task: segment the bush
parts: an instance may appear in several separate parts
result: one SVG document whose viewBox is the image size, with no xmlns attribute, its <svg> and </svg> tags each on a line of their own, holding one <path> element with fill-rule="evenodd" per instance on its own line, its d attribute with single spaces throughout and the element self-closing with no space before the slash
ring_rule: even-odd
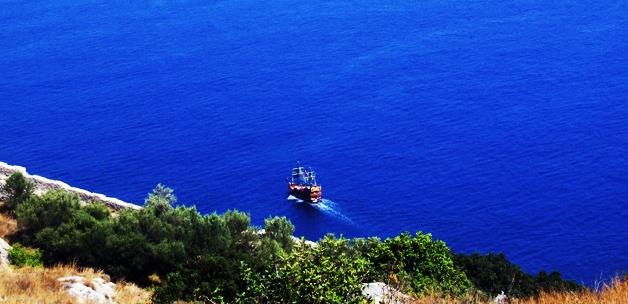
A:
<svg viewBox="0 0 628 304">
<path fill-rule="evenodd" d="M 26 179 L 22 173 L 16 172 L 7 178 L 6 182 L 2 190 L 9 196 L 3 208 L 11 212 L 15 210 L 18 204 L 27 199 L 31 196 L 34 190 L 34 185 Z"/>
<path fill-rule="evenodd" d="M 79 211 L 80 207 L 80 200 L 78 195 L 63 191 L 56 190 L 47 192 L 42 196 L 32 196 L 17 206 L 16 214 L 18 225 L 21 229 L 36 231 L 49 227 L 56 227 L 69 221 L 75 213 Z"/>
<path fill-rule="evenodd" d="M 462 296 L 471 285 L 465 274 L 455 266 L 452 254 L 444 242 L 432 239 L 431 235 L 418 232 L 413 236 L 406 232 L 393 238 L 388 238 L 382 241 L 376 238 L 354 240 L 354 249 L 373 264 L 373 270 L 369 278 L 372 281 L 380 281 L 389 282 L 396 287 L 404 291 L 409 291 L 416 294 L 420 294 L 428 292 L 438 292 L 454 296 Z"/>
<path fill-rule="evenodd" d="M 544 271 L 540 271 L 535 277 L 534 275 L 534 280 L 536 287 L 535 291 L 538 295 L 539 292 L 545 292 L 549 293 L 554 292 L 569 292 L 582 291 L 585 289 L 575 281 L 563 279 L 559 272 L 554 271 L 548 274 Z"/>
<path fill-rule="evenodd" d="M 274 233 L 260 234 L 250 226 L 250 218 L 248 214 L 236 211 L 229 211 L 222 216 L 216 214 L 200 217 L 210 226 L 184 229 L 187 231 L 199 230 L 197 234 L 185 242 L 187 250 L 191 250 L 178 266 L 175 271 L 168 274 L 162 284 L 156 287 L 153 297 L 153 303 L 170 303 L 174 299 L 206 302 L 210 300 L 217 303 L 225 302 L 232 303 L 239 292 L 244 289 L 246 283 L 243 279 L 240 267 L 240 262 L 246 263 L 256 272 L 266 269 L 274 258 L 285 252 L 281 242 L 290 237 L 294 226 L 284 218 L 267 219 L 268 227 Z M 184 213 L 190 210 L 196 216 L 200 216 L 195 209 L 179 207 L 173 210 Z M 192 244 L 199 241 L 203 241 L 197 245 Z"/>
<path fill-rule="evenodd" d="M 202 215 L 193 207 L 172 207 L 176 199 L 172 190 L 161 184 L 148 196 L 144 209 L 123 209 L 113 216 L 103 204 L 89 204 L 82 206 L 78 196 L 62 191 L 51 191 L 41 196 L 31 195 L 18 204 L 15 212 L 21 233 L 17 236 L 22 244 L 42 249 L 42 252 L 15 246 L 13 260 L 24 265 L 75 263 L 79 266 L 102 269 L 115 279 L 125 279 L 144 285 L 154 285 L 153 303 L 170 303 L 176 300 L 225 303 L 363 303 L 361 283 L 379 281 L 388 282 L 402 291 L 418 294 L 436 292 L 454 296 L 462 295 L 473 284 L 488 294 L 495 295 L 503 290 L 513 297 L 526 297 L 544 291 L 578 290 L 578 284 L 561 279 L 558 273 L 527 275 L 501 255 L 480 256 L 476 255 L 454 257 L 445 243 L 420 232 L 413 235 L 406 233 L 383 240 L 376 238 L 349 240 L 327 236 L 313 246 L 293 241 L 294 225 L 284 217 L 267 218 L 264 224 L 265 234 L 252 227 L 250 215 L 233 210 L 221 215 L 216 214 Z"/>
<path fill-rule="evenodd" d="M 292 238 L 295 228 L 293 224 L 285 217 L 273 217 L 265 220 L 265 233 L 269 239 L 276 241 L 282 249 L 288 252 L 290 251 L 294 242 Z"/>
<path fill-rule="evenodd" d="M 159 185 L 148 197 L 145 207 L 140 210 L 124 209 L 113 218 L 104 205 L 92 203 L 82 207 L 78 196 L 62 191 L 51 191 L 41 196 L 33 196 L 19 204 L 16 213 L 18 224 L 22 229 L 21 242 L 43 250 L 43 259 L 46 264 L 69 263 L 102 269 L 116 279 L 124 278 L 141 284 L 151 285 L 150 276 L 163 278 L 155 290 L 153 302 L 165 303 L 175 299 L 191 301 L 240 301 L 256 303 L 260 299 L 274 303 L 289 301 L 307 303 L 357 303 L 361 301 L 361 283 L 374 279 L 386 279 L 391 273 L 407 279 L 413 292 L 422 292 L 431 288 L 456 295 L 467 287 L 466 277 L 454 269 L 449 250 L 442 241 L 433 241 L 429 235 L 418 234 L 414 237 L 407 234 L 383 241 L 376 239 L 351 241 L 326 237 L 315 247 L 300 245 L 295 247 L 293 239 L 294 225 L 283 216 L 265 219 L 265 234 L 260 234 L 252 226 L 249 214 L 231 210 L 221 216 L 217 214 L 202 215 L 193 207 L 171 207 L 175 199 L 171 189 Z M 373 265 L 374 271 L 369 271 L 368 265 Z"/>
<path fill-rule="evenodd" d="M 319 241 L 318 246 L 310 246 L 302 242 L 296 245 L 289 254 L 281 256 L 261 272 L 256 272 L 242 263 L 243 276 L 246 283 L 245 289 L 237 298 L 237 303 L 302 303 L 306 304 L 331 303 L 367 303 L 362 294 L 362 283 L 370 264 L 366 259 L 352 256 L 349 246 L 349 241 L 345 239 L 338 239 L 328 236 Z"/>
<path fill-rule="evenodd" d="M 246 213 L 241 212 L 234 210 L 228 210 L 223 216 L 225 220 L 226 225 L 229 231 L 232 238 L 236 238 L 249 228 L 251 224 L 251 220 L 250 216 Z"/>
<path fill-rule="evenodd" d="M 15 244 L 13 247 L 8 250 L 8 258 L 10 263 L 18 267 L 23 267 L 27 266 L 34 267 L 39 267 L 43 266 L 42 257 L 41 252 L 37 249 L 28 248 L 24 247 L 19 244 Z"/>
<path fill-rule="evenodd" d="M 160 183 L 156 185 L 145 201 L 145 207 L 153 207 L 160 212 L 162 212 L 170 208 L 176 203 L 177 199 L 174 193 L 173 189 L 167 187 Z"/>
<path fill-rule="evenodd" d="M 456 264 L 462 268 L 472 282 L 474 286 L 490 296 L 495 296 L 503 291 L 510 296 L 516 298 L 526 298 L 539 295 L 543 291 L 547 292 L 556 291 L 581 291 L 582 287 L 575 282 L 562 279 L 559 273 L 553 272 L 549 275 L 543 271 L 539 272 L 535 277 L 522 271 L 521 268 L 509 261 L 504 254 L 491 254 L 486 255 L 475 254 L 467 255 L 459 254 L 455 256 Z"/>
</svg>

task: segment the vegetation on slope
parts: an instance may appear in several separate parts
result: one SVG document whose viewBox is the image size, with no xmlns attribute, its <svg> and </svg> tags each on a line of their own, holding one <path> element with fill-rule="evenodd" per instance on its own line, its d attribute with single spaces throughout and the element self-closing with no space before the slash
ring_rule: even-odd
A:
<svg viewBox="0 0 628 304">
<path fill-rule="evenodd" d="M 552 272 L 548 275 L 544 270 L 533 276 L 524 272 L 518 266 L 513 264 L 507 260 L 504 254 L 495 254 L 481 255 L 477 254 L 465 255 L 458 254 L 455 257 L 456 264 L 461 267 L 471 280 L 474 286 L 488 294 L 494 296 L 504 292 L 512 297 L 519 298 L 526 298 L 538 296 L 542 292 L 575 292 L 582 291 L 583 287 L 573 281 L 564 280 L 558 272 Z"/>
<path fill-rule="evenodd" d="M 8 259 L 11 264 L 17 267 L 26 267 L 24 266 L 33 267 L 39 267 L 44 266 L 41 257 L 41 252 L 37 249 L 29 248 L 25 248 L 19 244 L 15 244 L 8 250 Z"/>
<path fill-rule="evenodd" d="M 59 278 L 77 275 L 90 280 L 97 277 L 107 277 L 101 272 L 94 271 L 90 269 L 81 269 L 71 265 L 69 266 L 56 266 L 49 268 L 33 268 L 29 267 L 13 269 L 0 269 L 0 302 L 10 304 L 37 303 L 49 303 L 66 304 L 76 303 L 76 299 L 69 295 L 62 287 Z M 116 297 L 115 299 L 117 303 L 149 303 L 150 293 L 130 283 L 118 283 L 116 286 Z"/>
<path fill-rule="evenodd" d="M 12 216 L 7 213 L 0 213 L 0 238 L 4 239 L 12 235 L 16 232 L 17 228 L 17 223 L 13 216 Z"/>
<path fill-rule="evenodd" d="M 27 180 L 22 173 L 18 172 L 13 174 L 6 179 L 4 187 L 4 191 L 10 194 L 7 200 L 3 203 L 3 208 L 11 212 L 16 209 L 18 204 L 31 196 L 34 190 L 34 185 Z"/>
<path fill-rule="evenodd" d="M 490 295 L 517 279 L 525 283 L 528 277 L 503 257 L 499 259 L 479 256 L 454 256 L 444 242 L 432 239 L 429 234 L 417 233 L 413 235 L 407 233 L 391 238 L 345 239 L 327 235 L 314 246 L 293 242 L 294 226 L 285 218 L 267 218 L 263 227 L 254 227 L 248 214 L 236 211 L 219 214 L 202 215 L 193 207 L 172 207 L 177 200 L 171 189 L 158 185 L 147 198 L 143 210 L 126 209 L 113 214 L 104 205 L 97 203 L 83 204 L 75 194 L 59 191 L 50 191 L 40 196 L 28 191 L 28 183 L 15 174 L 4 189 L 13 203 L 4 205 L 7 211 L 15 215 L 19 231 L 11 236 L 12 240 L 40 250 L 45 265 L 76 263 L 80 266 L 101 269 L 116 279 L 125 279 L 154 289 L 152 301 L 156 303 L 170 303 L 176 300 L 239 303 L 363 303 L 367 300 L 360 295 L 363 282 L 384 281 L 405 292 L 418 296 L 435 293 L 454 299 L 466 295 L 473 285 L 483 293 Z M 572 283 L 565 283 L 559 276 L 551 275 L 548 279 L 551 283 L 525 285 L 517 295 L 523 297 L 539 294 L 548 286 L 560 290 L 572 290 Z"/>
<path fill-rule="evenodd" d="M 541 292 L 538 297 L 535 297 L 513 301 L 513 304 L 613 304 L 628 303 L 628 280 L 616 277 L 611 283 L 605 284 L 597 291 L 592 291 L 588 289 L 582 289 L 576 292 L 559 291 Z"/>
<path fill-rule="evenodd" d="M 628 280 L 617 277 L 609 283 L 605 284 L 595 291 L 587 289 L 581 289 L 578 291 L 560 291 L 542 292 L 535 296 L 522 299 L 514 298 L 510 298 L 508 303 L 513 304 L 619 304 L 628 303 Z M 467 297 L 463 299 L 449 298 L 438 295 L 427 295 L 415 300 L 399 302 L 406 304 L 467 304 L 471 303 L 482 304 L 493 304 L 496 302 L 491 299 L 480 299 L 472 297 Z"/>
</svg>

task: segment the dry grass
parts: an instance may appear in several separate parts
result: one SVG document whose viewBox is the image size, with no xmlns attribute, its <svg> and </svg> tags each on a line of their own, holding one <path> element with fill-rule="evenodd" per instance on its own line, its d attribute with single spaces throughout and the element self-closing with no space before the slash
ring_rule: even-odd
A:
<svg viewBox="0 0 628 304">
<path fill-rule="evenodd" d="M 62 287 L 57 279 L 64 277 L 76 275 L 84 277 L 88 286 L 91 280 L 98 277 L 103 278 L 108 282 L 108 276 L 99 271 L 87 268 L 83 269 L 71 265 L 69 266 L 57 266 L 50 268 L 32 268 L 8 269 L 0 268 L 0 303 L 5 304 L 18 304 L 28 303 L 57 304 L 76 303 L 75 299 L 70 296 Z M 116 303 L 150 303 L 150 299 L 151 293 L 130 283 L 122 282 L 116 283 L 116 290 L 115 299 Z M 0 238 L 6 239 L 17 231 L 17 223 L 15 218 L 6 213 L 0 213 Z"/>
<path fill-rule="evenodd" d="M 0 213 L 0 238 L 2 238 L 6 240 L 7 237 L 17 231 L 17 224 L 16 220 L 12 217 L 5 213 Z"/>
<path fill-rule="evenodd" d="M 62 287 L 57 279 L 61 277 L 76 275 L 83 276 L 88 281 L 97 277 L 107 278 L 105 274 L 89 269 L 79 269 L 73 266 L 57 266 L 52 268 L 26 268 L 7 270 L 0 270 L 0 303 L 16 303 L 34 303 L 51 304 L 56 303 L 63 304 L 76 302 Z M 150 293 L 137 287 L 136 285 L 121 282 L 116 285 L 116 303 L 149 303 Z"/>
<path fill-rule="evenodd" d="M 604 286 L 597 292 L 587 290 L 582 292 L 566 293 L 543 293 L 537 298 L 532 298 L 524 300 L 513 299 L 508 303 L 513 304 L 628 304 L 628 281 L 616 278 L 613 282 Z M 478 297 L 469 296 L 463 299 L 444 298 L 437 295 L 427 295 L 415 300 L 405 301 L 397 299 L 393 301 L 389 299 L 383 303 L 418 304 L 495 304 L 493 300 L 482 300 Z"/>
<path fill-rule="evenodd" d="M 621 304 L 628 303 L 628 281 L 617 278 L 610 284 L 606 285 L 598 292 L 587 291 L 578 293 L 544 293 L 537 299 L 514 301 L 513 304 L 590 304 Z"/>
<path fill-rule="evenodd" d="M 140 288 L 133 284 L 120 282 L 117 284 L 116 295 L 116 303 L 133 303 L 137 304 L 142 303 L 150 303 L 151 293 L 145 290 Z"/>
</svg>

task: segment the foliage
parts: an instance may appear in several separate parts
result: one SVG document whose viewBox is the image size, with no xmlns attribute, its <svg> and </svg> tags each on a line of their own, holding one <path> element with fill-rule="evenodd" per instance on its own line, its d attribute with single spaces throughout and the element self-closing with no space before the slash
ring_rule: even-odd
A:
<svg viewBox="0 0 628 304">
<path fill-rule="evenodd" d="M 163 185 L 160 183 L 156 185 L 145 201 L 145 207 L 152 207 L 161 212 L 169 209 L 176 203 L 177 199 L 174 194 L 174 190 Z"/>
<path fill-rule="evenodd" d="M 16 172 L 7 178 L 2 190 L 9 196 L 3 207 L 8 211 L 13 212 L 19 203 L 29 198 L 32 194 L 34 190 L 34 185 L 29 181 L 25 177 L 22 173 Z"/>
<path fill-rule="evenodd" d="M 438 292 L 450 295 L 457 296 L 464 294 L 471 285 L 465 274 L 455 266 L 451 252 L 444 242 L 432 239 L 431 235 L 418 232 L 413 236 L 406 233 L 381 241 L 376 238 L 354 240 L 354 248 L 373 264 L 372 271 L 369 278 L 370 281 L 382 281 L 389 282 L 403 290 L 402 286 L 409 286 L 410 291 L 416 294 L 420 294 L 428 292 Z"/>
<path fill-rule="evenodd" d="M 250 227 L 250 218 L 248 214 L 236 211 L 228 211 L 221 217 L 215 214 L 211 216 L 222 222 L 226 230 L 219 232 L 227 241 L 219 252 L 212 252 L 196 255 L 193 259 L 189 259 L 174 272 L 169 274 L 163 284 L 155 289 L 153 301 L 157 303 L 168 303 L 175 299 L 206 302 L 210 300 L 217 303 L 225 301 L 232 302 L 240 290 L 244 289 L 246 282 L 241 271 L 240 263 L 245 263 L 257 272 L 267 268 L 271 260 L 290 249 L 283 245 L 287 237 L 290 241 L 294 227 L 286 218 L 274 218 L 266 220 L 265 230 L 272 232 L 261 234 Z M 213 232 L 214 236 L 219 235 Z"/>
<path fill-rule="evenodd" d="M 42 257 L 41 252 L 37 249 L 28 248 L 24 247 L 19 244 L 16 244 L 8 250 L 8 258 L 10 263 L 18 267 L 23 267 L 27 266 L 34 267 L 39 267 L 43 266 Z"/>
<path fill-rule="evenodd" d="M 511 302 L 514 304 L 539 304 L 537 303 L 550 304 L 579 303 L 612 304 L 628 303 L 628 278 L 617 276 L 616 277 L 596 287 L 596 290 L 585 289 L 581 289 L 578 291 L 562 291 L 542 292 L 537 296 L 523 300 L 517 300 Z"/>
<path fill-rule="evenodd" d="M 245 213 L 234 210 L 229 210 L 223 215 L 224 217 L 225 223 L 229 231 L 232 238 L 236 238 L 249 228 L 251 224 L 251 220 L 250 215 Z"/>
<path fill-rule="evenodd" d="M 362 282 L 369 267 L 368 261 L 363 258 L 357 258 L 351 254 L 348 240 L 327 236 L 315 246 L 308 245 L 304 242 L 297 244 L 289 254 L 281 255 L 263 271 L 255 272 L 243 262 L 242 267 L 247 288 L 238 296 L 237 303 L 367 303 L 362 294 Z"/>
<path fill-rule="evenodd" d="M 553 292 L 569 292 L 582 291 L 583 287 L 576 282 L 572 280 L 563 279 L 558 271 L 553 271 L 548 274 L 544 271 L 540 271 L 534 278 L 534 282 L 537 287 L 535 291 L 538 292 L 544 292 L 548 293 Z"/>
<path fill-rule="evenodd" d="M 293 243 L 292 237 L 295 229 L 294 225 L 285 217 L 273 217 L 265 220 L 265 232 L 268 237 L 273 240 L 277 241 L 282 249 L 288 252 L 291 250 Z"/>
<path fill-rule="evenodd" d="M 456 256 L 456 262 L 444 242 L 432 239 L 429 234 L 404 234 L 383 240 L 376 238 L 349 240 L 327 236 L 314 245 L 294 241 L 294 226 L 285 216 L 265 219 L 263 232 L 252 226 L 250 214 L 231 210 L 222 215 L 216 214 L 202 215 L 193 207 L 173 207 L 176 197 L 171 189 L 160 184 L 149 194 L 143 209 L 124 209 L 112 215 L 105 205 L 97 203 L 83 204 L 77 195 L 62 191 L 50 191 L 42 195 L 27 195 L 16 205 L 15 214 L 20 233 L 13 238 L 42 251 L 15 251 L 21 256 L 31 253 L 28 263 L 37 264 L 35 260 L 43 260 L 44 264 L 74 263 L 78 266 L 102 269 L 115 279 L 124 279 L 144 285 L 153 285 L 152 301 L 156 303 L 170 303 L 176 300 L 195 302 L 237 303 L 363 303 L 361 283 L 378 281 L 389 282 L 399 289 L 417 294 L 435 292 L 451 296 L 460 296 L 471 286 L 468 276 L 476 287 L 490 294 L 509 290 L 514 297 L 536 295 L 539 291 L 578 290 L 578 285 L 561 279 L 558 273 L 540 273 L 532 278 L 501 256 Z"/>
<path fill-rule="evenodd" d="M 192 260 L 179 270 L 168 274 L 163 284 L 156 288 L 152 299 L 154 303 L 171 303 L 176 300 L 184 300 L 192 302 L 209 302 L 220 303 L 224 302 L 225 298 L 232 299 L 238 289 L 237 280 L 239 272 L 237 268 L 233 266 L 234 261 L 227 259 L 226 257 L 213 255 L 204 255 Z"/>
<path fill-rule="evenodd" d="M 579 291 L 583 288 L 575 282 L 562 279 L 559 273 L 553 272 L 549 275 L 543 271 L 539 272 L 535 277 L 522 271 L 521 268 L 507 260 L 506 256 L 502 253 L 483 255 L 478 254 L 464 255 L 460 254 L 455 256 L 456 263 L 461 266 L 469 278 L 477 288 L 492 296 L 495 296 L 503 291 L 512 297 L 519 298 L 525 298 L 533 296 L 537 296 L 542 292 L 548 292 Z"/>
<path fill-rule="evenodd" d="M 16 211 L 16 216 L 18 220 L 18 226 L 23 229 L 27 229 L 35 231 L 48 227 L 56 227 L 69 221 L 73 214 L 80 210 L 80 201 L 78 195 L 63 191 L 56 190 L 47 192 L 42 196 L 33 196 L 17 206 Z"/>
</svg>

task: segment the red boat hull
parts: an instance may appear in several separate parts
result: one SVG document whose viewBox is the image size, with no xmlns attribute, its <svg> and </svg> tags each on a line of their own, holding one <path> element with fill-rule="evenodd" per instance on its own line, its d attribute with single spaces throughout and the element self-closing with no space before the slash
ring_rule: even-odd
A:
<svg viewBox="0 0 628 304">
<path fill-rule="evenodd" d="M 317 185 L 316 186 L 310 185 L 301 185 L 294 183 L 289 183 L 288 188 L 289 194 L 299 199 L 309 203 L 319 203 L 322 199 L 322 187 Z"/>
</svg>

